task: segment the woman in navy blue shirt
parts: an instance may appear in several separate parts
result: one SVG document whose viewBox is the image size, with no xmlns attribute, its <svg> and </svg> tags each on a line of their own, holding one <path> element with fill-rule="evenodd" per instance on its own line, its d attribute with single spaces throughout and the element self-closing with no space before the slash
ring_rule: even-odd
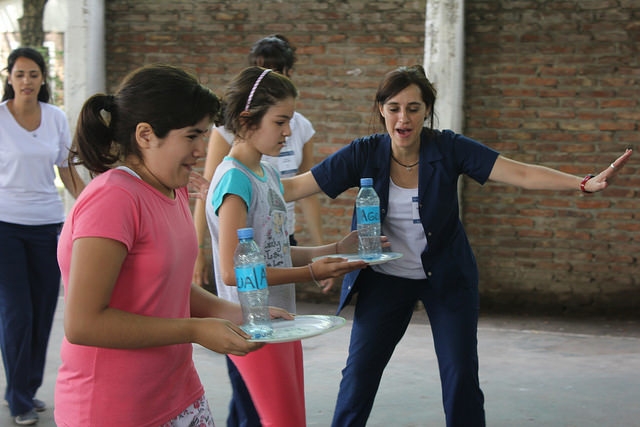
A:
<svg viewBox="0 0 640 427">
<path fill-rule="evenodd" d="M 541 166 L 526 164 L 507 159 L 494 150 L 462 135 L 433 129 L 435 91 L 421 66 L 398 68 L 385 76 L 376 93 L 374 108 L 387 132 L 356 139 L 302 175 L 283 181 L 286 200 L 291 201 L 322 191 L 333 199 L 349 188 L 358 187 L 361 177 L 372 177 L 380 199 L 382 234 L 388 237 L 394 251 L 405 254 L 400 259 L 349 273 L 344 279 L 338 313 L 358 293 L 347 361 L 340 387 L 333 422 L 333 427 L 364 426 L 370 413 L 383 371 L 407 328 L 417 301 L 422 301 L 429 317 L 440 373 L 447 426 L 485 426 L 484 396 L 479 386 L 477 345 L 478 297 L 478 272 L 476 261 L 459 217 L 457 182 L 462 173 L 482 184 L 490 180 L 530 189 L 601 191 L 626 162 L 633 152 L 629 149 L 600 174 L 582 178 Z M 351 226 L 355 230 L 355 216 Z"/>
</svg>

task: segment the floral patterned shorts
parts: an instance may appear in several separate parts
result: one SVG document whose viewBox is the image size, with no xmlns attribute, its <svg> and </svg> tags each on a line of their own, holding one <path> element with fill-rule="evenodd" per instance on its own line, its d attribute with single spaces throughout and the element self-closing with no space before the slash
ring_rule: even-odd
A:
<svg viewBox="0 0 640 427">
<path fill-rule="evenodd" d="M 198 400 L 188 407 L 180 414 L 175 418 L 160 427 L 215 427 L 212 415 L 205 395 L 203 394 Z"/>
</svg>

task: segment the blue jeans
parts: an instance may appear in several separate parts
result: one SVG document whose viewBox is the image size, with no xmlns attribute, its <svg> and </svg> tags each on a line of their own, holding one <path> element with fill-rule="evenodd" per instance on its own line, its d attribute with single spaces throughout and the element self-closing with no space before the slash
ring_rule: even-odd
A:
<svg viewBox="0 0 640 427">
<path fill-rule="evenodd" d="M 62 224 L 32 226 L 13 224 L 0 221 L 0 342 L 7 385 L 4 397 L 8 403 L 13 416 L 29 412 L 33 407 L 33 398 L 42 383 L 48 343 L 60 289 L 60 272 L 57 261 L 57 239 Z"/>
<path fill-rule="evenodd" d="M 440 373 L 446 422 L 446 426 L 485 427 L 485 418 L 483 406 L 484 398 L 479 386 L 477 344 L 478 297 L 477 287 L 455 291 L 442 295 L 433 291 L 426 280 L 403 279 L 374 272 L 370 267 L 359 274 L 355 285 L 359 287 L 346 366 L 343 370 L 333 421 L 333 427 L 365 426 L 371 411 L 384 369 L 389 361 L 397 344 L 405 333 L 417 302 L 422 301 L 429 317 Z"/>
</svg>

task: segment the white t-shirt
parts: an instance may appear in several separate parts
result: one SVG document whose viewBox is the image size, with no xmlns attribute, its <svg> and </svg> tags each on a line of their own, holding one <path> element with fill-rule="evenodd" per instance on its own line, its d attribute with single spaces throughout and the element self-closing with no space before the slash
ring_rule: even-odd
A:
<svg viewBox="0 0 640 427">
<path fill-rule="evenodd" d="M 55 178 L 54 165 L 66 168 L 68 152 L 70 145 L 70 133 L 65 113 L 56 106 L 40 102 L 41 112 L 41 124 L 35 131 L 27 131 L 13 117 L 5 101 L 0 104 L 0 221 L 25 225 L 38 225 L 59 223 L 64 221 L 64 206 L 54 182 Z"/>
<path fill-rule="evenodd" d="M 421 255 L 427 244 L 427 239 L 419 216 L 418 203 L 418 188 L 409 189 L 398 186 L 390 179 L 388 208 L 386 218 L 381 230 L 382 234 L 386 236 L 391 244 L 391 249 L 395 252 L 404 253 L 403 257 L 384 264 L 376 265 L 370 267 L 380 273 L 412 279 L 425 279 L 426 277 L 421 261 Z M 384 225 L 394 223 L 394 228 Z"/>
<path fill-rule="evenodd" d="M 312 137 L 316 133 L 310 121 L 300 113 L 295 111 L 290 123 L 291 131 L 291 135 L 287 139 L 278 157 L 263 155 L 262 160 L 266 161 L 279 170 L 281 178 L 285 178 L 292 177 L 298 174 L 299 168 L 303 158 L 303 150 L 304 146 Z M 295 231 L 295 202 L 287 202 L 288 227 L 288 231 L 291 236 Z M 216 128 L 223 138 L 231 145 L 235 136 L 222 126 Z"/>
</svg>

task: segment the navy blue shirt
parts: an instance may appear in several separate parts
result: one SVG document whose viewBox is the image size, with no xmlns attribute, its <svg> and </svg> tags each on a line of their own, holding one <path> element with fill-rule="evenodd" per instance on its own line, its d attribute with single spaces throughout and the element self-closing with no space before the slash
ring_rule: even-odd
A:
<svg viewBox="0 0 640 427">
<path fill-rule="evenodd" d="M 454 132 L 423 129 L 421 134 L 419 178 L 418 190 L 420 218 L 428 243 L 421 255 L 421 261 L 429 284 L 443 294 L 454 289 L 478 287 L 478 273 L 476 261 L 459 217 L 457 185 L 459 175 L 465 174 L 481 184 L 485 184 L 500 153 L 474 140 Z M 359 186 L 361 177 L 372 177 L 375 189 L 380 199 L 381 222 L 385 221 L 388 205 L 390 177 L 391 141 L 389 134 L 376 134 L 356 139 L 313 167 L 311 171 L 320 188 L 332 199 L 350 188 Z M 357 270 L 346 275 L 344 279 L 339 310 L 348 303 L 355 289 L 353 285 L 361 270 Z M 355 229 L 355 215 L 352 219 L 352 230 Z M 394 225 L 385 223 L 388 228 Z"/>
</svg>

